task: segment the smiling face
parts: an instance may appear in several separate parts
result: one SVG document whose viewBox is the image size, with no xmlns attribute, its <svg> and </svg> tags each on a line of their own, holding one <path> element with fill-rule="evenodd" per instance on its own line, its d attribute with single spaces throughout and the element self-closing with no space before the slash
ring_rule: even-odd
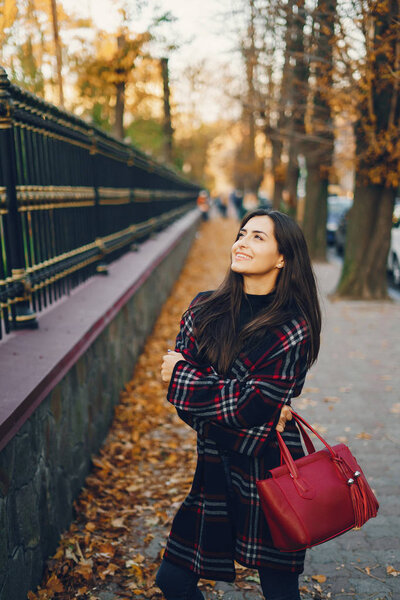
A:
<svg viewBox="0 0 400 600">
<path fill-rule="evenodd" d="M 284 257 L 279 251 L 277 242 L 274 233 L 274 225 L 272 219 L 265 215 L 251 217 L 239 232 L 237 241 L 233 244 L 231 253 L 232 257 L 231 269 L 235 272 L 243 274 L 244 288 L 245 293 L 264 294 L 269 293 L 274 288 L 280 269 L 284 267 Z"/>
</svg>

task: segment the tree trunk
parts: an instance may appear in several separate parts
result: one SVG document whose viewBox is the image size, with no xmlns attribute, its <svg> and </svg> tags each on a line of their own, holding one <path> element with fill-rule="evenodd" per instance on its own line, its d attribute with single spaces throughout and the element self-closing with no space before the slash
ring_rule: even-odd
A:
<svg viewBox="0 0 400 600">
<path fill-rule="evenodd" d="M 172 163 L 173 137 L 173 130 L 171 120 L 170 95 L 168 63 L 168 58 L 161 58 L 161 71 L 163 83 L 163 107 L 164 117 L 163 121 L 164 141 L 164 160 L 168 163 Z"/>
<path fill-rule="evenodd" d="M 62 80 L 62 57 L 61 44 L 59 34 L 56 0 L 51 0 L 52 15 L 53 33 L 54 37 L 55 49 L 57 68 L 57 82 L 59 93 L 59 105 L 64 108 L 63 78 Z"/>
<path fill-rule="evenodd" d="M 116 84 L 116 94 L 115 119 L 113 129 L 113 134 L 118 140 L 123 140 L 125 135 L 123 122 L 124 118 L 125 102 L 125 96 L 126 76 L 122 68 L 117 68 L 116 72 L 119 77 L 119 79 Z M 120 34 L 117 39 L 118 49 L 121 50 L 126 46 L 126 39 L 124 34 Z"/>
<path fill-rule="evenodd" d="M 326 236 L 327 204 L 328 178 L 321 177 L 321 172 L 319 160 L 314 155 L 313 159 L 306 156 L 307 166 L 306 193 L 306 198 L 303 223 L 302 227 L 307 243 L 311 258 L 318 261 L 326 261 Z"/>
<path fill-rule="evenodd" d="M 315 20 L 319 25 L 318 30 L 314 25 L 315 47 L 315 85 L 310 122 L 310 132 L 317 137 L 320 141 L 308 141 L 304 146 L 307 169 L 306 193 L 303 229 L 312 259 L 326 261 L 326 236 L 327 204 L 329 173 L 332 165 L 334 142 L 333 124 L 328 98 L 332 90 L 333 49 L 336 15 L 336 0 L 319 0 Z"/>
<path fill-rule="evenodd" d="M 116 96 L 115 117 L 115 121 L 113 129 L 113 134 L 117 139 L 122 140 L 124 139 L 124 128 L 123 123 L 125 104 L 125 82 L 121 82 L 116 85 Z"/>
<path fill-rule="evenodd" d="M 238 186 L 246 193 L 257 195 L 258 190 L 263 177 L 263 166 L 257 157 L 255 145 L 256 135 L 256 129 L 255 112 L 257 103 L 256 82 L 256 68 L 258 60 L 258 49 L 256 43 L 256 37 L 255 21 L 256 17 L 255 0 L 248 0 L 248 8 L 247 37 L 243 40 L 241 50 L 245 65 L 246 75 L 246 92 L 242 109 L 243 137 L 242 145 L 238 153 L 239 178 L 242 182 Z"/>
<path fill-rule="evenodd" d="M 292 218 L 296 218 L 297 208 L 297 188 L 299 175 L 298 154 L 298 144 L 292 140 L 290 141 L 289 156 L 289 160 L 286 173 L 285 189 L 288 196 L 285 199 L 287 212 Z"/>
<path fill-rule="evenodd" d="M 289 160 L 286 175 L 287 209 L 289 215 L 295 218 L 297 213 L 297 188 L 299 173 L 298 157 L 305 135 L 305 116 L 308 93 L 308 80 L 309 72 L 304 53 L 304 29 L 306 17 L 304 0 L 299 0 L 291 6 L 292 13 L 288 18 L 288 26 L 289 30 L 288 43 L 286 50 L 290 58 L 290 64 L 294 63 L 292 67 L 291 90 L 288 103 L 291 107 L 291 115 L 288 134 L 289 142 Z"/>
<path fill-rule="evenodd" d="M 274 211 L 275 210 L 280 210 L 281 208 L 282 200 L 282 196 L 284 188 L 284 181 L 277 178 L 275 174 L 274 181 L 273 206 Z"/>
<path fill-rule="evenodd" d="M 273 210 L 280 210 L 282 202 L 282 195 L 284 187 L 285 177 L 285 167 L 282 162 L 281 159 L 283 144 L 281 140 L 272 135 L 271 137 L 272 153 L 272 172 L 274 180 L 273 205 Z"/>
<path fill-rule="evenodd" d="M 390 242 L 390 236 L 395 195 L 396 191 L 392 188 L 386 188 L 382 185 L 367 185 L 363 184 L 360 176 L 356 176 L 356 182 L 354 203 L 349 216 L 344 263 L 340 281 L 337 290 L 337 295 L 354 299 L 374 299 L 379 300 L 387 298 L 387 284 L 386 265 Z"/>
<path fill-rule="evenodd" d="M 364 77 L 369 83 L 366 94 L 363 86 L 360 96 L 359 117 L 355 127 L 357 166 L 354 204 L 349 214 L 345 259 L 337 293 L 341 297 L 381 300 L 387 298 L 387 278 L 386 271 L 395 195 L 399 184 L 397 152 L 393 150 L 399 142 L 398 125 L 400 114 L 399 85 L 397 77 L 388 74 L 397 72 L 399 47 L 398 35 L 399 5 L 393 0 L 386 0 L 373 6 L 369 15 L 371 30 L 374 37 L 369 40 L 368 53 L 365 63 L 368 70 Z"/>
</svg>

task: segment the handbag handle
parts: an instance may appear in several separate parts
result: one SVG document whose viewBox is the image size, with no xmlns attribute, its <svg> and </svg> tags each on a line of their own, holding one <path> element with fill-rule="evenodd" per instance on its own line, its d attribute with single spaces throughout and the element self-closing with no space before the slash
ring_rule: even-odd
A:
<svg viewBox="0 0 400 600">
<path fill-rule="evenodd" d="M 328 450 L 334 459 L 335 457 L 336 459 L 336 454 L 332 448 L 328 443 L 310 424 L 302 417 L 296 413 L 297 412 L 292 411 L 293 416 L 295 420 L 298 424 L 301 429 L 302 425 L 308 428 L 325 446 Z"/>
<path fill-rule="evenodd" d="M 299 429 L 306 447 L 308 454 L 314 453 L 315 452 L 315 448 L 313 443 L 306 430 L 302 423 L 298 421 L 296 421 L 296 423 Z"/>
<path fill-rule="evenodd" d="M 292 415 L 298 425 L 306 445 L 309 454 L 316 451 L 304 427 L 306 427 L 312 431 L 321 442 L 326 446 L 332 457 L 337 460 L 337 456 L 331 447 L 319 433 L 303 418 L 294 411 L 292 410 Z M 279 446 L 282 457 L 288 468 L 290 473 L 295 481 L 300 477 L 294 461 L 280 433 L 276 431 Z M 308 448 L 312 448 L 311 453 Z"/>
</svg>

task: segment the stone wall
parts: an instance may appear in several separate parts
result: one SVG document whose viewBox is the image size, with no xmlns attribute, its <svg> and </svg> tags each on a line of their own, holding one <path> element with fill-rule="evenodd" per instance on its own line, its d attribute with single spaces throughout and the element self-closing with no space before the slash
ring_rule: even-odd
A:
<svg viewBox="0 0 400 600">
<path fill-rule="evenodd" d="M 40 404 L 18 432 L 0 453 L 0 600 L 25 600 L 27 591 L 36 587 L 40 583 L 46 558 L 54 552 L 61 533 L 67 528 L 73 517 L 72 505 L 91 467 L 91 456 L 98 451 L 108 431 L 119 396 L 119 392 L 132 375 L 133 368 L 147 336 L 151 331 L 159 311 L 180 271 L 193 239 L 198 222 L 194 222 L 181 239 L 154 269 L 141 286 L 52 391 Z"/>
</svg>

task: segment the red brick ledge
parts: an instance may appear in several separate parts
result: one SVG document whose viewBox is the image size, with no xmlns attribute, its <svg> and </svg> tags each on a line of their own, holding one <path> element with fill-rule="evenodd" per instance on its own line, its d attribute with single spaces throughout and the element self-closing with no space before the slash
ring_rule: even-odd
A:
<svg viewBox="0 0 400 600">
<path fill-rule="evenodd" d="M 195 225 L 199 218 L 198 210 L 193 210 L 153 238 L 140 245 L 138 252 L 126 254 L 110 265 L 108 276 L 96 276 L 38 315 L 39 329 L 12 332 L 0 344 L 0 451 L 12 439 L 35 409 L 52 390 L 163 260 L 179 243 L 189 229 Z"/>
</svg>

